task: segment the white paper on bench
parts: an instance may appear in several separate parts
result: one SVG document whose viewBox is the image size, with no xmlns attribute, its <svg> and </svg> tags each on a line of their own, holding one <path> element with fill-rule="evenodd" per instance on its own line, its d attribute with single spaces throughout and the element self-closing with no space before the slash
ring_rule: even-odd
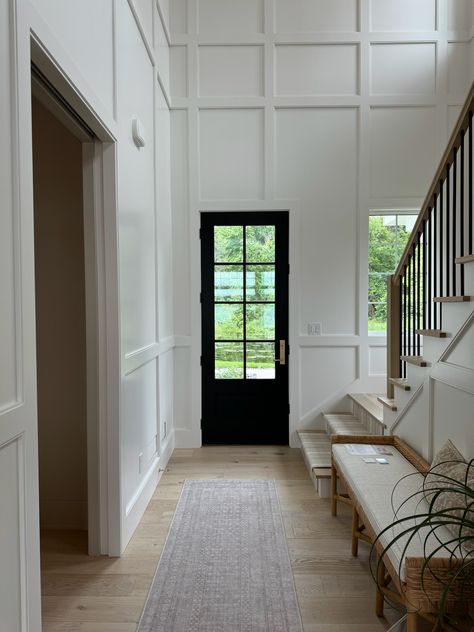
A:
<svg viewBox="0 0 474 632">
<path fill-rule="evenodd" d="M 333 455 L 338 468 L 346 480 L 364 511 L 375 533 L 379 533 L 398 519 L 427 512 L 428 504 L 418 492 L 422 489 L 424 476 L 393 447 L 393 455 L 387 455 L 388 465 L 378 469 L 376 478 L 372 468 L 367 466 L 359 456 L 348 453 L 344 444 L 334 444 Z M 425 545 L 425 539 L 429 532 L 428 528 L 422 530 L 413 538 L 404 557 L 424 557 L 439 547 L 439 541 L 446 542 L 452 539 L 452 535 L 444 526 L 436 530 L 436 537 L 430 534 Z M 394 568 L 399 572 L 401 580 L 405 582 L 405 564 L 400 565 L 408 536 L 404 536 L 391 546 L 387 554 Z M 409 522 L 390 528 L 379 540 L 384 547 L 398 534 L 409 526 Z M 449 557 L 449 551 L 439 552 L 440 557 Z M 413 494 L 417 495 L 410 499 Z"/>
</svg>

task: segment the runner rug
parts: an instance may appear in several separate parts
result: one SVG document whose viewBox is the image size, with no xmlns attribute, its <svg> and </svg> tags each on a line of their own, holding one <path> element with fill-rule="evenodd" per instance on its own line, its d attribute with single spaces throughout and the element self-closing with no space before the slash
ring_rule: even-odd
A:
<svg viewBox="0 0 474 632">
<path fill-rule="evenodd" d="M 207 481 L 186 481 L 138 628 L 138 632 L 302 632 L 302 628 L 275 482 L 269 480 L 233 481 L 211 480 Z"/>
</svg>

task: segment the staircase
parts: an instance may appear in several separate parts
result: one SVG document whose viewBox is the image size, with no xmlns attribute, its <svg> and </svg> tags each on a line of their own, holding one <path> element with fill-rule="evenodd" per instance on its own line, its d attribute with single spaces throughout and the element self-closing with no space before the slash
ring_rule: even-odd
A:
<svg viewBox="0 0 474 632">
<path fill-rule="evenodd" d="M 335 434 L 355 435 L 368 434 L 399 434 L 402 426 L 405 439 L 424 453 L 425 458 L 431 458 L 431 446 L 423 447 L 431 432 L 426 421 L 430 415 L 430 402 L 418 406 L 421 393 L 430 393 L 428 386 L 431 377 L 443 380 L 443 372 L 457 370 L 451 354 L 458 354 L 462 344 L 464 361 L 474 366 L 474 310 L 473 131 L 474 83 L 438 168 L 396 272 L 388 278 L 387 387 L 387 394 L 349 394 L 352 409 L 350 413 L 323 413 L 327 431 L 298 431 L 304 458 L 318 493 L 323 497 L 329 496 L 331 456 L 330 435 Z M 474 394 L 473 373 L 465 372 L 466 390 Z"/>
<path fill-rule="evenodd" d="M 383 406 L 378 400 L 378 394 L 348 394 L 351 404 L 351 412 L 323 413 L 326 430 L 301 430 L 297 433 L 300 440 L 303 457 L 314 485 L 319 495 L 324 498 L 329 497 L 330 493 L 331 463 L 331 435 L 351 435 L 384 434 L 385 426 L 383 420 Z"/>
</svg>

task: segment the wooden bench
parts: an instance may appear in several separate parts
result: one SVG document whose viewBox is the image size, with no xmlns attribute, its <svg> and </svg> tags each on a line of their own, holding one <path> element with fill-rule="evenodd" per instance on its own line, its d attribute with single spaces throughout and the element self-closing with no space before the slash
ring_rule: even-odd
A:
<svg viewBox="0 0 474 632">
<path fill-rule="evenodd" d="M 395 520 L 428 510 L 428 503 L 418 495 L 410 497 L 421 489 L 429 464 L 408 445 L 396 436 L 369 435 L 365 436 L 341 435 L 332 437 L 332 452 L 331 507 L 333 515 L 337 515 L 338 502 L 348 503 L 353 507 L 351 552 L 356 557 L 360 540 L 374 545 L 378 555 L 377 566 L 376 615 L 383 616 L 385 597 L 404 605 L 408 612 L 407 625 L 408 632 L 416 632 L 418 628 L 418 615 L 434 621 L 435 604 L 441 598 L 442 586 L 432 573 L 449 578 L 453 571 L 453 561 L 448 557 L 433 557 L 424 572 L 425 556 L 438 549 L 439 541 L 448 542 L 454 537 L 444 526 L 438 529 L 435 536 L 429 536 L 425 548 L 424 535 L 413 539 L 405 552 L 406 535 L 390 547 L 381 558 L 385 548 L 403 529 L 396 526 L 378 539 L 379 534 Z M 344 444 L 366 444 L 390 446 L 391 455 L 382 455 L 389 461 L 388 465 L 371 464 L 363 462 L 363 457 L 349 453 Z M 450 595 L 449 609 L 456 605 L 456 589 Z M 347 493 L 343 495 L 338 492 L 338 479 L 342 482 Z M 462 601 L 467 601 L 464 593 Z M 456 628 L 445 626 L 447 630 Z"/>
</svg>

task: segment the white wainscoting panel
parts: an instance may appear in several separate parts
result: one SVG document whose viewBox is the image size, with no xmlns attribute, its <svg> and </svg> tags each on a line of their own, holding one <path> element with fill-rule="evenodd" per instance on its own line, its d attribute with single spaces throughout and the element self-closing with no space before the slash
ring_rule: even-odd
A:
<svg viewBox="0 0 474 632">
<path fill-rule="evenodd" d="M 113 0 L 81 0 L 81 2 L 49 0 L 32 0 L 33 4 L 59 40 L 60 44 L 67 52 L 93 91 L 88 97 L 92 98 L 96 95 L 100 96 L 101 101 L 107 108 L 109 113 L 113 112 L 114 98 L 113 23 Z"/>
<path fill-rule="evenodd" d="M 277 33 L 287 33 L 330 31 L 358 31 L 358 0 L 275 0 L 275 28 Z"/>
<path fill-rule="evenodd" d="M 387 350 L 385 346 L 373 346 L 369 348 L 369 375 L 382 375 L 386 374 L 387 366 Z"/>
<path fill-rule="evenodd" d="M 436 0 L 371 0 L 371 30 L 376 31 L 427 31 L 436 29 Z"/>
<path fill-rule="evenodd" d="M 191 392 L 191 348 L 187 346 L 185 347 L 175 347 L 174 352 L 174 379 L 175 383 L 174 396 L 174 414 L 175 428 L 185 429 L 190 431 L 192 427 L 191 400 L 188 394 Z"/>
<path fill-rule="evenodd" d="M 439 381 L 434 381 L 433 388 L 433 446 L 434 454 L 440 449 L 447 439 L 451 439 L 466 459 L 474 459 L 474 440 L 473 423 L 474 395 Z M 453 414 L 455 414 L 455 423 L 453 423 Z"/>
<path fill-rule="evenodd" d="M 159 340 L 163 340 L 172 336 L 174 331 L 173 322 L 173 304 L 171 298 L 173 294 L 173 266 L 171 197 L 170 184 L 171 178 L 170 157 L 171 153 L 170 128 L 170 113 L 162 91 L 158 87 L 156 97 L 155 112 L 156 134 L 156 173 L 157 199 L 157 229 L 156 250 L 158 317 L 158 332 Z"/>
<path fill-rule="evenodd" d="M 190 286 L 190 244 L 188 198 L 188 116 L 187 110 L 173 110 L 171 114 L 171 136 L 172 140 L 171 155 L 171 167 L 172 217 L 173 263 L 173 274 L 174 286 L 173 291 L 174 323 L 175 333 L 181 335 L 190 335 L 191 329 Z"/>
<path fill-rule="evenodd" d="M 447 0 L 448 10 L 448 30 L 462 30 L 469 31 L 472 23 L 472 0 Z"/>
<path fill-rule="evenodd" d="M 154 71 L 127 4 L 118 3 L 118 96 L 120 104 L 118 158 L 119 229 L 120 237 L 120 273 L 123 353 L 129 353 L 154 343 L 156 339 L 156 266 L 155 243 L 155 176 L 154 153 Z M 143 126 L 146 145 L 140 149 L 135 146 L 132 137 L 132 120 L 135 116 L 139 118 Z"/>
<path fill-rule="evenodd" d="M 431 430 L 430 425 L 430 383 L 428 379 L 419 391 L 415 392 L 407 407 L 402 412 L 402 417 L 398 424 L 393 431 L 393 434 L 399 436 L 416 450 L 420 454 L 427 460 L 431 460 L 432 456 L 432 449 L 430 443 Z"/>
<path fill-rule="evenodd" d="M 459 95 L 463 97 L 467 92 L 471 78 L 471 67 L 469 53 L 471 46 L 471 42 L 450 42 L 448 45 L 448 93 L 452 95 Z"/>
<path fill-rule="evenodd" d="M 161 81 L 164 89 L 169 96 L 170 93 L 170 53 L 168 41 L 162 22 L 157 12 L 155 12 L 155 39 L 156 61 Z"/>
<path fill-rule="evenodd" d="M 0 556 L 1 563 L 0 578 L 0 632 L 22 632 L 27 629 L 21 625 L 23 607 L 26 596 L 24 592 L 22 563 L 24 563 L 21 536 L 24 532 L 24 501 L 22 489 L 23 483 L 23 468 L 21 446 L 21 440 L 14 440 L 0 447 L 0 501 L 1 505 Z"/>
<path fill-rule="evenodd" d="M 453 130 L 458 118 L 461 111 L 462 107 L 461 105 L 450 105 L 447 110 L 448 112 L 448 134 L 451 134 Z"/>
<path fill-rule="evenodd" d="M 372 196 L 381 198 L 386 197 L 424 197 L 433 175 L 437 161 L 436 124 L 436 112 L 434 107 L 373 107 L 370 114 L 371 136 L 370 177 Z"/>
<path fill-rule="evenodd" d="M 415 94 L 434 95 L 436 88 L 436 45 L 432 43 L 382 43 L 371 45 L 371 94 L 376 95 L 408 95 Z"/>
<path fill-rule="evenodd" d="M 263 0 L 240 0 L 236 3 L 235 0 L 197 0 L 198 22 L 198 32 L 201 34 L 215 33 L 226 34 L 235 34 L 262 33 L 264 28 L 264 4 Z"/>
<path fill-rule="evenodd" d="M 162 444 L 166 440 L 173 427 L 173 418 L 174 396 L 173 390 L 174 376 L 174 353 L 172 348 L 171 350 L 159 356 L 159 413 L 160 417 L 159 421 L 160 441 Z"/>
<path fill-rule="evenodd" d="M 187 46 L 172 46 L 170 49 L 170 88 L 172 97 L 188 97 L 188 83 L 187 60 Z"/>
<path fill-rule="evenodd" d="M 356 95 L 358 91 L 358 46 L 353 44 L 341 45 L 332 44 L 328 45 L 318 44 L 320 45 L 278 45 L 275 49 L 275 72 L 276 80 L 275 93 L 280 96 L 287 95 Z"/>
<path fill-rule="evenodd" d="M 353 347 L 340 347 L 304 347 L 300 349 L 300 416 L 303 417 L 332 397 L 336 392 L 341 392 L 357 378 L 357 350 Z"/>
<path fill-rule="evenodd" d="M 171 33 L 174 35 L 183 34 L 187 33 L 187 0 L 172 0 L 170 4 L 170 21 Z"/>
<path fill-rule="evenodd" d="M 474 319 L 471 318 L 470 324 L 466 328 L 459 336 L 459 338 L 448 352 L 443 358 L 443 362 L 472 371 L 472 379 L 474 385 Z"/>
<path fill-rule="evenodd" d="M 0 214 L 0 293 L 2 305 L 0 312 L 0 339 L 1 351 L 0 374 L 0 413 L 17 402 L 17 378 L 20 359 L 17 355 L 16 343 L 17 335 L 16 329 L 14 244 L 13 219 L 11 210 L 13 206 L 11 192 L 11 180 L 12 176 L 11 161 L 11 154 L 9 146 L 5 142 L 6 156 L 4 161 L 2 156 L 2 167 L 0 171 L 0 188 L 5 205 Z M 7 98 L 2 98 L 0 102 L 0 136 L 6 140 L 10 135 L 10 105 Z M 9 76 L 9 55 L 1 55 L 0 63 L 0 76 Z"/>
<path fill-rule="evenodd" d="M 263 147 L 264 117 L 263 109 L 253 108 L 251 109 L 203 109 L 199 111 L 200 195 L 202 200 L 253 200 L 262 199 L 264 192 Z"/>
<path fill-rule="evenodd" d="M 131 501 L 142 481 L 143 477 L 146 473 L 146 464 L 144 463 L 140 472 L 140 455 L 153 440 L 158 431 L 157 422 L 158 382 L 157 360 L 156 358 L 129 374 L 124 380 L 123 385 L 124 389 L 123 393 L 124 413 L 122 422 L 125 452 L 123 456 L 122 471 L 127 473 L 123 478 L 123 495 L 126 506 Z"/>
<path fill-rule="evenodd" d="M 241 46 L 199 46 L 198 51 L 199 68 L 198 73 L 199 83 L 198 90 L 201 97 L 227 96 L 262 96 L 264 92 L 264 46 Z"/>
<path fill-rule="evenodd" d="M 358 115 L 356 108 L 284 108 L 276 110 L 275 135 L 275 194 L 280 199 L 301 198 L 299 249 L 300 263 L 299 281 L 304 291 L 301 295 L 301 317 L 300 332 L 306 332 L 306 322 L 321 321 L 323 334 L 354 334 L 356 327 L 356 289 L 355 285 L 356 247 L 354 236 L 356 232 L 357 184 L 356 176 L 357 168 L 358 135 L 357 131 Z"/>
<path fill-rule="evenodd" d="M 149 43 L 153 46 L 153 12 L 154 0 L 133 0 L 137 8 L 141 23 L 146 36 Z"/>
<path fill-rule="evenodd" d="M 17 317 L 16 298 L 18 291 L 17 285 L 20 281 L 18 267 L 15 263 L 15 253 L 16 241 L 14 227 L 15 208 L 13 190 L 13 158 L 11 141 L 12 135 L 12 112 L 8 79 L 12 76 L 11 63 L 11 44 L 8 36 L 9 28 L 11 2 L 3 1 L 0 5 L 0 77 L 4 82 L 2 99 L 0 97 L 0 138 L 4 139 L 0 147 L 0 201 L 1 205 L 0 220 L 0 295 L 1 299 L 0 322 L 0 413 L 17 403 L 19 385 L 17 379 L 21 372 L 21 357 L 16 345 L 20 335 L 16 328 Z"/>
</svg>

